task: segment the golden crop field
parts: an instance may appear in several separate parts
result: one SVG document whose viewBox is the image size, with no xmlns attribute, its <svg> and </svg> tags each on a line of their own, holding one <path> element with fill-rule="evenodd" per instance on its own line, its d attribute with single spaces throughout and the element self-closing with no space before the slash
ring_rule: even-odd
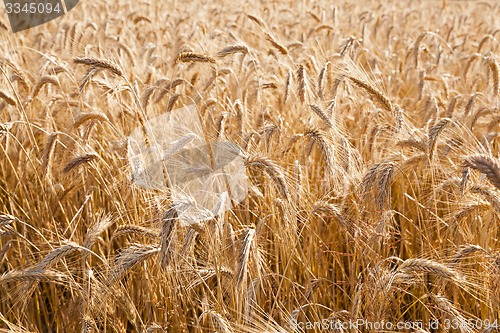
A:
<svg viewBox="0 0 500 333">
<path fill-rule="evenodd" d="M 9 31 L 7 14 L 0 16 L 0 307 L 0 332 L 307 332 L 496 332 L 500 315 L 500 42 L 500 3 L 493 1 L 258 1 L 246 3 L 227 1 L 83 1 L 67 14 L 48 23 L 16 33 Z M 235 198 L 231 172 L 218 202 L 199 202 L 187 188 L 196 181 L 213 177 L 215 163 L 232 163 L 241 158 L 244 196 Z M 198 132 L 176 137 L 179 124 L 165 121 L 177 113 L 181 122 L 196 122 Z M 143 153 L 170 134 L 174 136 L 159 158 Z M 206 143 L 211 167 L 202 167 L 205 148 L 183 148 L 196 137 Z M 145 135 L 144 150 L 134 156 L 132 135 Z M 190 157 L 186 172 L 174 166 Z M 210 196 L 214 188 L 194 184 Z M 149 187 L 154 174 L 159 183 Z M 178 182 L 163 182 L 169 175 Z"/>
</svg>

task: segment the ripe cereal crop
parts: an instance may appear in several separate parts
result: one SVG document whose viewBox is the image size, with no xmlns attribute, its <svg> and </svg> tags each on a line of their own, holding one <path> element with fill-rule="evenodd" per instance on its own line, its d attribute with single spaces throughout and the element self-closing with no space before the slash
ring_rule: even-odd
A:
<svg viewBox="0 0 500 333">
<path fill-rule="evenodd" d="M 492 332 L 495 328 L 469 324 L 500 321 L 500 2 L 492 1 L 427 0 L 423 1 L 256 1 L 247 3 L 225 1 L 82 1 L 70 12 L 47 23 L 15 34 L 7 30 L 7 15 L 0 16 L 0 332 L 331 332 L 318 324 L 307 331 L 303 323 L 362 321 L 373 323 L 423 322 L 418 332 L 434 331 L 424 324 L 447 319 L 464 324 L 462 332 Z M 378 332 L 375 324 L 346 329 L 350 332 Z"/>
</svg>

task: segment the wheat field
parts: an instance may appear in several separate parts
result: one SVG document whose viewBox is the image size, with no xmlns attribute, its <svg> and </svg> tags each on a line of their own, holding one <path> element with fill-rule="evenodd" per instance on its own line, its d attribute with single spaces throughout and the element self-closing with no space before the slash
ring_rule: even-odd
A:
<svg viewBox="0 0 500 333">
<path fill-rule="evenodd" d="M 500 3 L 493 1 L 257 1 L 253 3 L 221 1 L 100 1 L 83 1 L 69 13 L 49 23 L 14 34 L 7 29 L 7 15 L 0 17 L 0 332 L 494 332 L 500 316 L 500 71 Z M 228 141 L 240 148 L 248 180 L 248 195 L 229 210 L 192 224 L 180 223 L 169 188 L 149 189 L 137 185 L 128 154 L 130 133 L 136 128 L 144 130 L 149 119 L 189 106 L 196 108 L 206 139 Z M 423 323 L 422 327 L 376 327 L 381 323 Z M 349 327 L 331 325 L 361 320 L 368 324 Z"/>
</svg>

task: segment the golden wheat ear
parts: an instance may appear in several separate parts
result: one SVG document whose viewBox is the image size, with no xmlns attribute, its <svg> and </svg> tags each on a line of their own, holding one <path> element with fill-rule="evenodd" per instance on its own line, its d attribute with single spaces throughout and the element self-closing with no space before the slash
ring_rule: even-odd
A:
<svg viewBox="0 0 500 333">
<path fill-rule="evenodd" d="M 477 170 L 485 175 L 492 184 L 498 189 L 500 189 L 500 167 L 498 161 L 497 161 L 490 157 L 485 155 L 477 155 L 475 156 L 470 156 L 465 159 L 464 165 L 473 169 Z"/>
<path fill-rule="evenodd" d="M 160 260 L 162 268 L 165 268 L 169 265 L 173 258 L 175 249 L 175 239 L 176 231 L 178 227 L 177 214 L 175 207 L 170 207 L 167 211 L 164 216 L 162 221 L 161 240 Z"/>
</svg>

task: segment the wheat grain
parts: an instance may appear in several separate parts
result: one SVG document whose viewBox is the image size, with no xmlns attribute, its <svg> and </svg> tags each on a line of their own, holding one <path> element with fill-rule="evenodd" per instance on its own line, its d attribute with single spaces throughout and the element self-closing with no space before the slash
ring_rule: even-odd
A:
<svg viewBox="0 0 500 333">
<path fill-rule="evenodd" d="M 150 87 L 144 90 L 140 98 L 141 104 L 144 109 L 146 109 L 149 104 L 150 99 L 157 87 L 155 86 L 151 87 Z"/>
<path fill-rule="evenodd" d="M 7 58 L 7 59 L 0 60 L 0 65 L 4 62 L 11 68 L 13 73 L 12 78 L 12 82 L 16 81 L 20 84 L 19 85 L 25 92 L 29 93 L 29 86 L 31 82 L 25 73 L 16 63 L 11 60 Z"/>
<path fill-rule="evenodd" d="M 178 86 L 183 83 L 187 83 L 187 81 L 183 79 L 177 79 L 167 84 L 164 88 L 160 88 L 161 84 L 156 83 L 158 87 L 156 91 L 160 91 L 160 92 L 155 98 L 152 104 L 156 104 L 161 101 L 166 94 L 170 91 L 175 89 Z"/>
<path fill-rule="evenodd" d="M 451 100 L 447 109 L 446 116 L 448 118 L 452 118 L 453 114 L 458 98 L 458 96 L 454 96 Z"/>
<path fill-rule="evenodd" d="M 470 114 L 475 103 L 477 97 L 479 93 L 475 92 L 477 93 L 472 94 L 467 104 L 466 105 L 464 113 L 464 116 L 466 116 Z"/>
<path fill-rule="evenodd" d="M 424 153 L 426 153 L 428 148 L 428 145 L 424 142 L 420 140 L 416 139 L 407 139 L 403 140 L 399 140 L 396 144 L 396 146 L 403 147 L 401 148 L 408 147 L 414 148 Z"/>
<path fill-rule="evenodd" d="M 282 156 L 287 154 L 293 147 L 296 142 L 305 135 L 301 134 L 294 134 L 289 140 L 287 144 L 285 145 L 283 150 L 281 154 Z"/>
<path fill-rule="evenodd" d="M 180 255 L 183 258 L 189 258 L 189 257 L 192 253 L 195 244 L 196 238 L 199 234 L 194 228 L 189 228 L 188 232 L 185 235 L 183 243 L 181 250 Z"/>
<path fill-rule="evenodd" d="M 88 69 L 85 75 L 81 81 L 78 88 L 80 92 L 83 92 L 87 86 L 88 86 L 92 79 L 100 70 L 100 68 L 96 67 L 92 67 Z M 113 90 L 115 89 L 111 88 L 107 90 Z"/>
<path fill-rule="evenodd" d="M 10 240 L 5 243 L 0 250 L 0 265 L 2 265 L 8 251 L 12 246 L 13 242 L 14 241 Z"/>
<path fill-rule="evenodd" d="M 312 213 L 317 214 L 325 218 L 329 218 L 332 217 L 341 222 L 345 221 L 344 220 L 342 216 L 342 212 L 340 208 L 337 206 L 333 204 L 331 204 L 327 202 L 318 202 L 313 205 L 312 209 Z"/>
<path fill-rule="evenodd" d="M 484 197 L 497 212 L 500 212 L 500 202 L 497 198 L 493 191 L 486 187 L 477 185 L 475 185 L 470 188 L 471 192 L 477 193 Z"/>
<path fill-rule="evenodd" d="M 169 112 L 171 112 L 173 109 L 175 104 L 181 96 L 181 94 L 175 94 L 169 99 L 166 111 Z"/>
<path fill-rule="evenodd" d="M 230 332 L 269 333 L 300 331 L 299 323 L 326 320 L 341 332 L 341 325 L 355 320 L 394 322 L 409 319 L 448 319 L 462 325 L 458 330 L 471 333 L 467 319 L 492 318 L 500 304 L 500 261 L 497 244 L 500 206 L 498 52 L 496 20 L 500 7 L 490 1 L 443 1 L 440 7 L 428 2 L 339 1 L 304 1 L 298 7 L 279 1 L 245 4 L 185 2 L 165 12 L 163 3 L 146 0 L 136 6 L 120 0 L 94 2 L 44 26 L 14 35 L 2 30 L 0 66 L 0 202 L 0 228 L 0 331 Z M 203 156 L 188 154 L 187 146 L 211 146 L 214 140 L 226 140 L 242 147 L 244 162 L 236 160 L 220 168 L 203 168 Z M 207 176 L 180 183 L 160 167 L 176 161 L 186 167 L 186 172 L 205 170 Z M 133 185 L 128 172 L 132 155 L 144 162 L 143 171 L 135 168 Z M 195 108 L 194 116 L 182 116 L 185 108 Z M 168 182 L 148 182 L 158 176 Z M 425 333 L 426 327 L 409 330 Z M 212 150 L 214 161 L 221 157 Z"/>
<path fill-rule="evenodd" d="M 469 167 L 465 167 L 462 173 L 462 177 L 460 181 L 460 186 L 462 196 L 465 192 L 470 178 L 470 169 Z"/>
<path fill-rule="evenodd" d="M 231 333 L 230 325 L 226 319 L 221 315 L 218 313 L 214 311 L 210 311 L 210 316 L 213 328 L 218 332 L 223 333 Z"/>
<path fill-rule="evenodd" d="M 0 137 L 4 136 L 8 134 L 12 128 L 13 124 L 12 122 L 7 122 L 9 123 L 0 123 Z"/>
<path fill-rule="evenodd" d="M 88 316 L 84 316 L 83 320 L 82 318 L 81 328 L 80 332 L 83 333 L 90 333 L 94 331 L 93 322 L 93 320 Z"/>
</svg>

